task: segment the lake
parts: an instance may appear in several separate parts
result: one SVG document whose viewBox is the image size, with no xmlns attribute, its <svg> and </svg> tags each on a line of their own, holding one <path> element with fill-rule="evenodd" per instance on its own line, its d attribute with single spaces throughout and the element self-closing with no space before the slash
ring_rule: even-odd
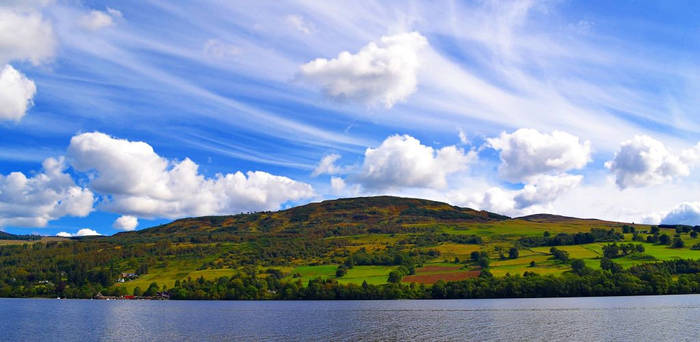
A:
<svg viewBox="0 0 700 342">
<path fill-rule="evenodd" d="M 171 341 L 180 340 L 200 341 L 243 340 L 494 340 L 502 341 L 533 340 L 603 341 L 616 340 L 686 341 L 697 340 L 700 335 L 700 295 L 669 296 L 523 299 L 368 301 L 121 301 L 22 299 L 0 299 L 0 341 L 19 341 L 58 340 L 66 341 L 125 340 Z"/>
</svg>

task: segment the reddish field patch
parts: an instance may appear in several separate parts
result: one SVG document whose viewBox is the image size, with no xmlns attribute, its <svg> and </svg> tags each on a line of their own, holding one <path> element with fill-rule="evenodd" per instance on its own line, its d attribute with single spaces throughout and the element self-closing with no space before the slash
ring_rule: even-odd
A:
<svg viewBox="0 0 700 342">
<path fill-rule="evenodd" d="M 403 278 L 403 282 L 407 282 L 427 284 L 433 284 L 439 280 L 448 281 L 454 281 L 465 280 L 465 279 L 478 277 L 481 271 L 465 271 L 463 272 L 453 272 L 447 273 L 410 275 Z"/>
<path fill-rule="evenodd" d="M 461 268 L 461 266 L 438 266 L 433 265 L 429 266 L 425 266 L 420 268 L 416 270 L 418 274 L 419 273 L 443 272 L 453 271 L 457 270 Z"/>
</svg>

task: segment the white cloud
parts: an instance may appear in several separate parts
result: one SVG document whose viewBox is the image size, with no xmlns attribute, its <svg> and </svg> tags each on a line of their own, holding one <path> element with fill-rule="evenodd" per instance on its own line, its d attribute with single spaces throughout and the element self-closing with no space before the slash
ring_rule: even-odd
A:
<svg viewBox="0 0 700 342">
<path fill-rule="evenodd" d="M 88 228 L 84 228 L 79 230 L 78 231 L 77 233 L 73 234 L 66 232 L 60 232 L 56 234 L 56 236 L 61 237 L 67 237 L 65 238 L 76 237 L 96 236 L 100 236 L 103 235 L 94 230 Z"/>
<path fill-rule="evenodd" d="M 115 220 L 113 224 L 113 228 L 125 231 L 133 231 L 138 225 L 138 221 L 137 217 L 128 215 L 122 215 Z"/>
<path fill-rule="evenodd" d="M 0 227 L 9 226 L 44 227 L 50 221 L 65 216 L 87 216 L 92 210 L 94 199 L 91 191 L 76 185 L 70 175 L 64 172 L 66 167 L 63 159 L 48 158 L 43 163 L 43 172 L 29 178 L 20 172 L 13 172 L 6 176 L 0 175 Z"/>
<path fill-rule="evenodd" d="M 541 133 L 533 129 L 519 129 L 511 134 L 503 132 L 498 138 L 491 138 L 487 140 L 488 146 L 500 151 L 501 164 L 499 168 L 499 174 L 508 181 L 520 182 L 525 181 L 534 176 L 551 173 L 559 173 L 574 169 L 581 169 L 591 160 L 591 149 L 589 141 L 581 142 L 578 137 L 562 131 L 554 131 L 550 134 Z"/>
<path fill-rule="evenodd" d="M 466 134 L 462 128 L 458 128 L 458 136 L 461 144 L 466 145 L 470 144 Z"/>
<path fill-rule="evenodd" d="M 554 201 L 563 194 L 578 186 L 583 177 L 579 175 L 563 175 L 557 176 L 543 175 L 535 178 L 532 182 L 525 185 L 522 190 L 518 191 L 514 198 L 516 209 L 522 209 L 530 207 L 534 205 L 547 204 Z"/>
<path fill-rule="evenodd" d="M 345 51 L 340 53 L 337 58 L 331 59 L 319 58 L 301 66 L 300 74 L 303 79 L 321 87 L 327 96 L 340 100 L 352 100 L 371 105 L 382 103 L 386 108 L 390 108 L 396 103 L 404 100 L 416 90 L 417 84 L 417 72 L 421 64 L 419 52 L 428 45 L 427 39 L 417 32 L 388 36 L 383 36 L 378 43 L 371 42 L 355 54 Z"/>
<path fill-rule="evenodd" d="M 5 120 L 11 120 L 18 121 L 22 118 L 33 103 L 32 100 L 36 92 L 36 87 L 33 81 L 27 78 L 8 64 L 0 72 L 0 121 Z"/>
<path fill-rule="evenodd" d="M 302 16 L 298 15 L 288 15 L 285 19 L 288 25 L 301 32 L 305 34 L 309 34 L 314 30 L 314 26 L 310 23 L 305 20 Z"/>
<path fill-rule="evenodd" d="M 338 177 L 331 177 L 330 184 L 331 182 L 331 188 L 334 194 L 338 194 L 342 193 L 345 189 L 346 188 L 346 184 L 344 180 L 342 178 Z"/>
<path fill-rule="evenodd" d="M 122 16 L 121 12 L 115 9 L 107 8 L 106 11 L 93 10 L 81 17 L 80 24 L 83 28 L 88 30 L 95 31 L 114 25 L 114 19 L 123 17 Z"/>
<path fill-rule="evenodd" d="M 511 216 L 518 216 L 538 212 L 544 212 L 551 210 L 551 206 L 559 197 L 576 188 L 580 183 L 583 177 L 579 175 L 568 175 L 564 174 L 555 176 L 547 175 L 538 176 L 530 179 L 530 183 L 525 184 L 523 188 L 516 190 L 509 190 L 498 187 L 490 187 L 486 190 L 472 189 L 464 189 L 448 194 L 448 201 L 482 210 L 486 210 Z"/>
<path fill-rule="evenodd" d="M 342 171 L 342 168 L 335 165 L 336 161 L 342 157 L 338 154 L 330 154 L 323 157 L 319 163 L 313 171 L 311 175 L 314 177 L 324 174 L 330 174 L 328 175 L 336 174 Z"/>
<path fill-rule="evenodd" d="M 667 213 L 665 215 L 660 221 L 660 223 L 667 224 L 677 224 L 696 225 L 700 225 L 700 202 L 686 202 L 682 203 Z"/>
<path fill-rule="evenodd" d="M 642 136 L 636 136 L 631 140 L 624 141 L 612 160 L 607 162 L 605 165 L 616 177 L 616 183 L 621 190 L 630 187 L 640 187 L 669 182 L 676 178 L 687 176 L 690 171 L 689 166 L 678 157 L 669 152 L 662 143 L 650 137 L 641 135 Z M 686 158 L 692 158 L 689 150 Z"/>
<path fill-rule="evenodd" d="M 89 236 L 98 236 L 102 235 L 94 230 L 86 228 L 82 228 L 84 229 L 80 229 L 74 236 L 80 237 Z"/>
<path fill-rule="evenodd" d="M 311 197 L 314 193 L 310 185 L 260 171 L 241 173 L 218 174 L 213 177 L 206 177 L 198 172 L 198 165 L 187 158 L 181 161 L 170 161 L 156 154 L 149 144 L 113 138 L 103 133 L 96 132 L 82 134 L 72 137 L 68 152 L 68 156 L 73 167 L 79 171 L 91 173 L 90 185 L 93 190 L 107 196 L 102 208 L 113 212 L 140 217 L 166 217 L 170 218 L 233 213 L 249 211 L 278 209 L 283 202 Z"/>
<path fill-rule="evenodd" d="M 498 187 L 492 187 L 481 193 L 477 193 L 468 197 L 468 199 L 461 204 L 480 210 L 485 210 L 506 215 L 512 215 L 515 209 L 516 205 L 514 198 L 515 192 L 502 189 Z"/>
<path fill-rule="evenodd" d="M 52 57 L 55 49 L 55 40 L 52 26 L 50 22 L 43 19 L 41 14 L 32 10 L 20 10 L 0 7 L 0 66 L 14 60 L 22 61 L 27 60 L 36 65 Z"/>
<path fill-rule="evenodd" d="M 387 138 L 379 147 L 366 149 L 362 169 L 357 177 L 360 183 L 367 188 L 384 189 L 382 188 L 404 187 L 444 188 L 447 184 L 446 176 L 456 172 L 466 170 L 469 163 L 475 159 L 476 155 L 473 151 L 466 152 L 455 146 L 447 146 L 437 150 L 429 146 L 422 145 L 420 141 L 408 135 L 395 135 Z"/>
<path fill-rule="evenodd" d="M 29 61 L 33 64 L 37 65 L 51 58 L 54 54 L 56 44 L 52 25 L 49 21 L 45 20 L 37 9 L 47 4 L 49 1 L 27 1 L 25 2 L 10 2 L 0 6 L 0 64 L 3 68 L 0 74 L 0 121 L 5 120 L 19 121 L 25 114 L 27 110 L 32 104 L 32 100 L 36 92 L 36 87 L 33 81 L 27 78 L 7 63 L 11 61 Z"/>
</svg>

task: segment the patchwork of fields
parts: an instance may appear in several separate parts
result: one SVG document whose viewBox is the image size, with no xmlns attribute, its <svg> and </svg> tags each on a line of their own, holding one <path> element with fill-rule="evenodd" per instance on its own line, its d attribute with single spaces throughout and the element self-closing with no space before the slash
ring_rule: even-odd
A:
<svg viewBox="0 0 700 342">
<path fill-rule="evenodd" d="M 483 237 L 482 244 L 462 244 L 451 242 L 443 242 L 430 246 L 415 247 L 421 250 L 436 250 L 440 255 L 427 261 L 415 269 L 415 273 L 403 276 L 402 283 L 432 284 L 438 281 L 455 281 L 479 276 L 481 267 L 470 261 L 470 255 L 474 252 L 486 252 L 490 258 L 489 272 L 497 277 L 532 272 L 543 275 L 558 275 L 571 270 L 571 265 L 554 259 L 550 253 L 550 247 L 519 247 L 518 258 L 509 258 L 502 252 L 516 245 L 519 238 L 547 232 L 551 234 L 584 232 L 592 228 L 586 221 L 568 222 L 564 224 L 536 223 L 513 220 L 497 224 L 463 227 L 458 230 L 446 230 L 450 232 L 469 233 Z M 289 265 L 260 267 L 261 272 L 268 268 L 276 269 L 285 274 L 285 280 L 292 281 L 300 280 L 304 285 L 313 278 L 334 279 L 343 284 L 351 283 L 359 285 L 364 282 L 375 285 L 388 283 L 389 274 L 398 267 L 390 265 L 353 266 L 341 277 L 335 276 L 340 262 L 325 263 L 321 260 L 314 260 L 315 265 L 304 264 L 302 259 Z M 137 286 L 143 288 L 152 282 L 171 286 L 176 279 L 195 278 L 215 279 L 221 276 L 230 276 L 236 271 L 232 269 L 214 269 L 196 270 L 203 262 L 197 261 L 170 263 L 163 269 L 156 269 L 139 279 L 123 284 L 130 291 Z M 679 235 L 685 242 L 684 248 L 671 248 L 670 246 L 644 242 L 633 242 L 644 246 L 645 252 L 641 255 L 630 255 L 614 259 L 619 264 L 626 268 L 639 264 L 657 261 L 677 259 L 700 259 L 700 250 L 691 250 L 691 246 L 700 243 L 700 239 L 690 237 L 688 233 Z M 362 249 L 370 252 L 381 251 L 394 247 L 412 234 L 369 234 L 350 237 L 351 245 L 341 248 L 337 252 L 352 253 Z M 600 261 L 606 241 L 586 244 L 557 246 L 561 250 L 566 251 L 572 259 L 582 259 L 589 268 L 600 269 Z M 631 235 L 627 234 L 625 240 L 617 243 L 630 243 Z M 676 231 L 664 229 L 660 232 L 674 235 Z"/>
<path fill-rule="evenodd" d="M 93 267 L 77 275 L 125 272 L 138 274 L 137 278 L 115 284 L 130 294 L 138 287 L 143 290 L 155 283 L 160 287 L 172 288 L 177 280 L 215 280 L 245 273 L 282 282 L 300 282 L 304 285 L 316 278 L 336 281 L 341 284 L 378 285 L 394 282 L 431 285 L 438 281 L 456 281 L 490 274 L 496 277 L 529 273 L 556 275 L 572 271 L 572 260 L 582 260 L 584 265 L 592 269 L 600 269 L 605 247 L 614 241 L 618 244 L 634 244 L 635 249 L 612 257 L 614 262 L 625 269 L 643 263 L 677 259 L 700 259 L 699 227 L 657 227 L 547 215 L 537 215 L 513 219 L 492 213 L 457 207 L 432 201 L 381 196 L 366 198 L 343 199 L 310 204 L 281 211 L 184 219 L 160 226 L 113 236 L 78 239 L 45 238 L 39 241 L 0 241 L 9 250 L 15 245 L 27 245 L 12 251 L 18 255 L 29 249 L 42 251 L 42 254 L 27 254 L 26 258 L 40 256 L 53 261 L 58 257 L 70 263 L 78 260 L 79 267 Z M 551 245 L 568 256 L 566 261 L 553 256 Z M 18 275 L 27 274 L 26 269 L 16 269 Z"/>
</svg>

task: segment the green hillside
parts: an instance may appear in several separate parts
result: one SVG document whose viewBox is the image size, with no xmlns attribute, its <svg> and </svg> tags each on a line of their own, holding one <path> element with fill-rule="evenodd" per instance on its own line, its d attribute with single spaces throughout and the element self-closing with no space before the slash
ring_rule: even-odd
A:
<svg viewBox="0 0 700 342">
<path fill-rule="evenodd" d="M 669 280 L 679 282 L 679 266 L 658 262 L 700 258 L 700 240 L 697 236 L 698 227 L 637 225 L 543 214 L 514 218 L 426 200 L 382 196 L 323 201 L 280 211 L 181 219 L 161 226 L 112 236 L 64 240 L 46 240 L 0 246 L 0 296 L 48 296 L 91 297 L 98 292 L 115 295 L 168 292 L 180 298 L 298 298 L 300 291 L 315 291 L 306 298 L 324 298 L 319 289 L 338 291 L 357 291 L 367 298 L 403 297 L 392 290 L 419 298 L 436 286 L 465 286 L 485 281 L 504 282 L 525 275 L 528 280 L 559 281 L 557 277 L 588 277 L 586 281 L 597 282 L 592 276 L 613 277 L 627 273 L 638 278 L 641 264 L 663 265 Z M 659 290 L 644 282 L 634 294 Z"/>
</svg>

